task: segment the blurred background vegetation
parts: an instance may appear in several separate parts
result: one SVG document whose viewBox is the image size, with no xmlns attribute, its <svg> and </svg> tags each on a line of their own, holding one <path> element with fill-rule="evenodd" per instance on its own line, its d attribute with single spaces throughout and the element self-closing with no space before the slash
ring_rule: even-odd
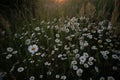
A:
<svg viewBox="0 0 120 80">
<path fill-rule="evenodd" d="M 16 21 L 20 22 L 24 20 L 30 20 L 34 18 L 37 18 L 41 20 L 47 20 L 52 19 L 56 17 L 56 18 L 63 17 L 61 18 L 69 17 L 78 16 L 76 17 L 85 16 L 92 18 L 94 21 L 94 19 L 103 20 L 108 19 L 106 20 L 111 20 L 114 25 L 119 24 L 120 18 L 120 0 L 62 0 L 61 2 L 58 0 L 1 0 L 0 3 L 0 26 L 5 26 L 0 28 L 8 28 L 11 24 L 15 24 Z"/>
</svg>

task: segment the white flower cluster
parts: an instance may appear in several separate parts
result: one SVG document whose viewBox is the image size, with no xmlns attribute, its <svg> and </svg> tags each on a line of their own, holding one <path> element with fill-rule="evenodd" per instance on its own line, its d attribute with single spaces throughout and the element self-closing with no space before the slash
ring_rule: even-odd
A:
<svg viewBox="0 0 120 80">
<path fill-rule="evenodd" d="M 84 17 L 76 18 L 78 17 L 74 17 L 72 18 L 58 19 L 56 18 L 52 21 L 44 21 L 44 20 L 40 22 L 34 19 L 33 23 L 28 24 L 24 24 L 22 30 L 15 33 L 14 32 L 14 37 L 10 37 L 10 42 L 9 40 L 2 43 L 1 43 L 4 47 L 2 48 L 0 50 L 1 53 L 0 56 L 1 61 L 0 62 L 3 66 L 4 63 L 7 72 L 14 74 L 17 79 L 21 78 L 23 78 L 19 80 L 107 80 L 115 80 L 119 79 L 118 72 L 120 72 L 120 63 L 119 65 L 120 57 L 120 48 L 119 50 L 120 42 L 120 37 L 112 33 L 112 29 L 109 21 L 108 27 L 103 24 L 105 21 L 99 22 L 96 21 L 95 23 L 91 22 L 89 18 Z M 7 45 L 12 46 L 10 47 L 6 46 L 7 43 Z M 5 46 L 8 49 L 4 49 Z M 11 39 L 13 38 L 13 42 Z"/>
</svg>

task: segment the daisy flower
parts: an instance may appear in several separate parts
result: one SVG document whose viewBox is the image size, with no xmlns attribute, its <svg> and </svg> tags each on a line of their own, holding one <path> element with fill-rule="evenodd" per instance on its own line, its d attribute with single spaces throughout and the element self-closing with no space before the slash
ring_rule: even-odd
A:
<svg viewBox="0 0 120 80">
<path fill-rule="evenodd" d="M 78 66 L 74 65 L 72 66 L 73 70 L 78 70 Z"/>
<path fill-rule="evenodd" d="M 88 68 L 89 66 L 86 62 L 84 65 L 85 68 Z"/>
<path fill-rule="evenodd" d="M 43 75 L 40 75 L 40 78 L 43 78 Z"/>
<path fill-rule="evenodd" d="M 35 78 L 36 77 L 32 76 L 28 79 L 31 80 L 35 80 Z"/>
<path fill-rule="evenodd" d="M 30 45 L 28 48 L 28 51 L 33 54 L 38 51 L 38 46 L 36 44 L 32 44 L 34 45 Z"/>
<path fill-rule="evenodd" d="M 22 67 L 20 67 L 16 70 L 19 72 L 23 72 L 24 70 L 24 68 Z"/>
<path fill-rule="evenodd" d="M 104 77 L 100 77 L 100 79 L 98 80 L 105 80 L 105 78 Z"/>
<path fill-rule="evenodd" d="M 61 77 L 62 80 L 66 80 L 68 78 L 65 76 L 66 75 L 62 76 Z"/>
<path fill-rule="evenodd" d="M 31 42 L 30 38 L 29 40 L 28 38 L 25 42 L 26 45 L 29 45 Z"/>
<path fill-rule="evenodd" d="M 8 52 L 12 52 L 13 50 L 13 48 L 9 47 L 7 49 Z"/>
<path fill-rule="evenodd" d="M 71 63 L 71 65 L 76 65 L 77 63 L 76 59 L 75 61 L 74 59 Z"/>
<path fill-rule="evenodd" d="M 110 76 L 108 76 L 107 80 L 115 80 L 114 77 Z"/>
<path fill-rule="evenodd" d="M 38 31 L 40 31 L 40 29 L 41 28 L 37 27 L 33 30 Z"/>
<path fill-rule="evenodd" d="M 77 76 L 81 77 L 83 72 L 83 70 L 81 68 L 76 71 Z"/>
<path fill-rule="evenodd" d="M 56 77 L 55 75 L 56 79 L 60 78 L 60 75 L 56 75 Z"/>
<path fill-rule="evenodd" d="M 10 59 L 12 56 L 12 54 L 8 54 L 6 57 L 6 59 Z"/>
<path fill-rule="evenodd" d="M 17 51 L 13 51 L 12 54 L 17 54 L 19 52 Z"/>
<path fill-rule="evenodd" d="M 82 56 L 79 58 L 81 63 L 82 61 L 83 63 L 86 61 L 86 57 L 84 56 Z"/>
</svg>

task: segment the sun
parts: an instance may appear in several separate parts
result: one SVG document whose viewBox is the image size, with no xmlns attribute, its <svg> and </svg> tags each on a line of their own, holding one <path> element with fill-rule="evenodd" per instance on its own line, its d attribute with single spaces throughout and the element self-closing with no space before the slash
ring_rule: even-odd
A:
<svg viewBox="0 0 120 80">
<path fill-rule="evenodd" d="M 56 0 L 57 3 L 62 3 L 66 0 Z"/>
</svg>

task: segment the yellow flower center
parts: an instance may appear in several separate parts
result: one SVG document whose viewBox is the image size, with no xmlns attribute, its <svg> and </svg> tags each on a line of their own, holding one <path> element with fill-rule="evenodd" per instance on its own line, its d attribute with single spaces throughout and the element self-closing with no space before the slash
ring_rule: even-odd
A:
<svg viewBox="0 0 120 80">
<path fill-rule="evenodd" d="M 32 47 L 32 50 L 35 50 L 35 47 Z"/>
</svg>

